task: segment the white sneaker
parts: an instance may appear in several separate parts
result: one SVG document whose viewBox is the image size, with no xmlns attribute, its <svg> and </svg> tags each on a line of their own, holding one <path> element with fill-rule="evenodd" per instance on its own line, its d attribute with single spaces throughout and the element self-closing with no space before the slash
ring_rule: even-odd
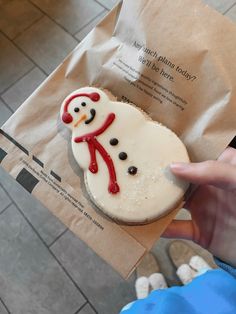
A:
<svg viewBox="0 0 236 314">
<path fill-rule="evenodd" d="M 148 278 L 143 276 L 144 277 L 140 277 L 136 280 L 135 285 L 136 295 L 137 299 L 143 299 L 147 297 L 149 293 L 149 282 Z"/>
<path fill-rule="evenodd" d="M 187 264 L 183 264 L 178 268 L 176 273 L 179 278 L 184 285 L 185 285 L 192 281 L 195 276 L 196 276 L 196 272 Z"/>
<path fill-rule="evenodd" d="M 153 289 L 151 290 L 156 290 L 163 289 L 167 288 L 167 284 L 165 279 L 163 275 L 164 274 L 158 273 L 152 273 L 154 274 L 150 275 L 148 279 L 151 287 Z"/>
<path fill-rule="evenodd" d="M 195 276 L 198 276 L 205 273 L 207 271 L 212 269 L 210 265 L 200 256 L 196 255 L 197 256 L 192 256 L 190 260 L 189 264 L 196 272 Z"/>
</svg>

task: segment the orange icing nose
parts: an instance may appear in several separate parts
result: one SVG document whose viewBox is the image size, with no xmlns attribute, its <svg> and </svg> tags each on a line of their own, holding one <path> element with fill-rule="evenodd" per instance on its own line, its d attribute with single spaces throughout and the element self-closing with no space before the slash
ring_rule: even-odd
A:
<svg viewBox="0 0 236 314">
<path fill-rule="evenodd" d="M 85 115 L 82 115 L 80 119 L 75 123 L 74 127 L 77 127 L 81 122 L 87 118 L 88 117 L 84 114 Z"/>
</svg>

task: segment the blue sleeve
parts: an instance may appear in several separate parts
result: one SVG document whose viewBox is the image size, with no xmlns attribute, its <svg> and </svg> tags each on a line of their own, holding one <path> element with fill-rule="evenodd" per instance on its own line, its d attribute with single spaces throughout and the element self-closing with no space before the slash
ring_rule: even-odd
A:
<svg viewBox="0 0 236 314">
<path fill-rule="evenodd" d="M 217 266 L 218 266 L 222 269 L 229 273 L 230 274 L 236 279 L 236 268 L 235 268 L 232 266 L 228 264 L 227 264 L 218 258 L 214 257 L 214 260 Z"/>
<path fill-rule="evenodd" d="M 154 291 L 145 299 L 136 301 L 121 312 L 123 314 L 171 314 L 175 313 L 188 314 L 236 314 L 236 280 L 234 276 L 222 269 L 217 269 L 215 270 L 211 270 L 195 278 L 192 282 L 185 286 L 174 287 L 163 290 L 158 290 Z"/>
</svg>

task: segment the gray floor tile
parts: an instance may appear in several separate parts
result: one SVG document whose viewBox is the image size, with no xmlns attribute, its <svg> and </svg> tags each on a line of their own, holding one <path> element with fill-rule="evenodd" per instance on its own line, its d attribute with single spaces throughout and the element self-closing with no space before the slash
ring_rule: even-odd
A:
<svg viewBox="0 0 236 314">
<path fill-rule="evenodd" d="M 6 0 L 2 0 L 0 3 L 0 9 L 1 15 L 0 24 L 0 28 L 8 37 L 12 39 L 21 33 L 28 27 L 44 15 L 30 3 L 26 0 L 12 0 L 10 1 Z"/>
<path fill-rule="evenodd" d="M 12 198 L 38 232 L 43 239 L 47 244 L 51 244 L 61 233 L 65 231 L 66 226 L 63 224 L 52 214 L 37 200 L 30 194 L 19 184 L 11 177 L 0 167 L 0 182 L 5 188 L 11 196 Z"/>
<path fill-rule="evenodd" d="M 95 307 L 99 314 L 117 314 L 124 305 L 135 299 L 134 290 L 134 275 L 127 281 L 123 280 L 113 269 L 100 258 L 82 241 L 68 230 L 52 247 L 54 253 L 67 270 L 77 283 L 93 305 Z"/>
<path fill-rule="evenodd" d="M 0 127 L 6 122 L 11 115 L 13 113 L 8 109 L 10 108 L 7 108 L 5 104 L 0 100 Z"/>
<path fill-rule="evenodd" d="M 225 15 L 231 19 L 232 21 L 236 22 L 236 4 L 232 9 L 228 11 Z"/>
<path fill-rule="evenodd" d="M 93 0 L 86 1 L 84 0 L 50 0 L 52 1 L 44 0 L 30 0 L 61 25 L 69 32 L 72 34 L 74 34 L 87 24 L 96 16 L 103 10 L 103 7 L 101 6 Z"/>
<path fill-rule="evenodd" d="M 31 70 L 31 71 L 18 81 L 9 89 L 4 93 L 2 95 L 3 100 L 15 111 L 33 92 L 39 85 L 39 84 L 43 82 L 46 77 L 46 75 L 37 67 Z"/>
<path fill-rule="evenodd" d="M 9 314 L 9 310 L 8 312 L 5 307 L 1 301 L 0 299 L 0 314 Z"/>
<path fill-rule="evenodd" d="M 116 4 L 120 2 L 120 0 L 96 0 L 108 9 L 112 9 Z"/>
<path fill-rule="evenodd" d="M 203 2 L 214 8 L 218 11 L 222 13 L 223 13 L 231 7 L 235 2 L 235 0 L 203 0 Z"/>
<path fill-rule="evenodd" d="M 17 210 L 15 206 L 11 206 L 1 215 L 0 226 L 0 278 L 1 284 L 0 295 L 2 299 L 11 312 L 15 314 L 30 314 L 34 313 L 47 314 L 73 314 L 85 301 L 83 297 L 63 271 L 48 250 L 39 239 Z"/>
<path fill-rule="evenodd" d="M 98 16 L 90 23 L 78 32 L 75 36 L 77 39 L 81 41 L 95 26 L 99 23 L 108 12 L 107 10 L 103 10 L 101 14 L 98 15 L 100 16 Z"/>
<path fill-rule="evenodd" d="M 47 17 L 41 19 L 16 39 L 16 42 L 37 64 L 41 68 L 48 74 L 52 72 L 73 49 L 78 43 L 75 39 Z"/>
<path fill-rule="evenodd" d="M 7 88 L 14 83 L 28 71 L 33 67 L 32 62 L 22 54 L 20 50 L 13 45 L 4 35 L 0 34 L 0 67 L 1 71 L 0 78 L 0 94 Z"/>
<path fill-rule="evenodd" d="M 86 305 L 86 306 L 81 309 L 81 311 L 79 311 L 79 314 L 95 314 L 95 312 L 88 303 L 87 305 Z"/>
<path fill-rule="evenodd" d="M 11 202 L 11 200 L 10 199 L 0 185 L 0 214 Z"/>
</svg>

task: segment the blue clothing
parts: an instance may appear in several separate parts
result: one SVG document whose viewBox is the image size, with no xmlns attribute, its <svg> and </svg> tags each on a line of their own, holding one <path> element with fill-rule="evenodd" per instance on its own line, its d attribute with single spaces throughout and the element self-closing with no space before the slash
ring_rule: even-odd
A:
<svg viewBox="0 0 236 314">
<path fill-rule="evenodd" d="M 214 259 L 216 264 L 221 268 L 231 274 L 236 280 L 236 268 L 235 268 L 232 266 L 228 264 L 227 264 L 221 260 L 215 257 Z"/>
<path fill-rule="evenodd" d="M 150 294 L 146 299 L 138 300 L 124 308 L 121 312 L 123 314 L 171 314 L 175 313 L 180 314 L 236 314 L 236 270 L 232 267 L 216 259 L 217 264 L 223 268 L 227 268 L 228 273 L 222 269 L 210 270 L 195 278 L 189 285 L 174 287 L 162 290 L 156 290 L 150 293 Z"/>
</svg>

